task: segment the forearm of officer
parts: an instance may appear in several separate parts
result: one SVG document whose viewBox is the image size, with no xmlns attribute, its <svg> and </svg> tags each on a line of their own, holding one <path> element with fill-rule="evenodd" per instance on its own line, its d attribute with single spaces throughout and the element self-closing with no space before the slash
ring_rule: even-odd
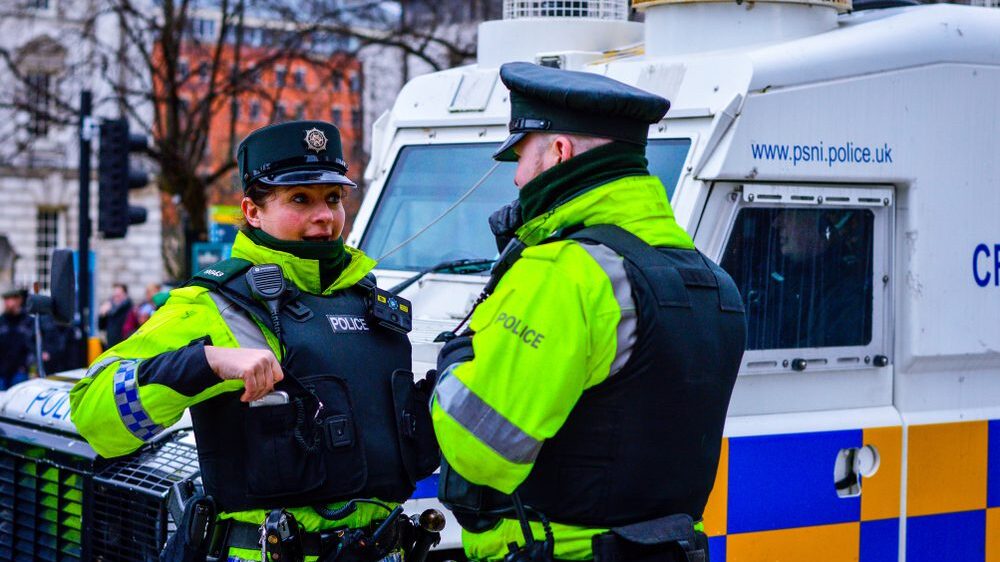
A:
<svg viewBox="0 0 1000 562">
<path fill-rule="evenodd" d="M 222 381 L 206 365 L 203 344 L 199 343 L 181 349 L 165 352 L 147 359 L 128 359 L 109 356 L 106 364 L 95 364 L 100 370 L 77 384 L 71 392 L 71 417 L 79 432 L 100 455 L 107 457 L 115 457 L 132 452 L 177 422 L 188 407 L 224 392 L 240 390 L 241 381 Z"/>
<path fill-rule="evenodd" d="M 130 453 L 179 420 L 187 407 L 222 393 L 241 390 L 244 384 L 239 380 L 224 381 L 212 373 L 205 357 L 205 343 L 210 340 L 225 345 L 236 346 L 235 339 L 218 316 L 216 306 L 209 300 L 202 302 L 199 295 L 192 292 L 189 299 L 177 299 L 174 306 L 167 305 L 133 336 L 104 353 L 90 368 L 86 377 L 76 384 L 70 394 L 72 420 L 80 433 L 101 456 L 112 457 Z"/>
</svg>

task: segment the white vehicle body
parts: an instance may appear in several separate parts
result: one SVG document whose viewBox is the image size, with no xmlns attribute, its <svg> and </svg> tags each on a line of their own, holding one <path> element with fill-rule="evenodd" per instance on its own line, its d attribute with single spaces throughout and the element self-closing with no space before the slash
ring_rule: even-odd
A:
<svg viewBox="0 0 1000 562">
<path fill-rule="evenodd" d="M 391 111 L 376 122 L 367 194 L 348 242 L 376 256 L 391 252 L 378 277 L 387 288 L 435 262 L 404 268 L 395 246 L 416 246 L 436 214 L 423 210 L 437 173 L 438 193 L 465 195 L 490 162 L 470 159 L 455 145 L 484 147 L 476 154 L 483 159 L 507 136 L 508 92 L 497 79 L 499 63 L 515 60 L 537 61 L 602 74 L 667 97 L 673 104 L 665 119 L 650 128 L 651 151 L 659 138 L 688 143 L 673 186 L 665 179 L 677 217 L 706 255 L 722 262 L 738 217 L 790 209 L 824 209 L 867 216 L 871 265 L 865 282 L 871 317 L 864 341 L 848 345 L 749 349 L 731 403 L 721 465 L 706 519 L 714 560 L 1000 560 L 1000 157 L 1000 10 L 949 5 L 899 7 L 838 15 L 834 7 L 787 3 L 647 3 L 645 23 L 533 18 L 482 24 L 479 64 L 418 77 L 406 85 Z M 438 346 L 432 338 L 465 318 L 484 281 L 484 276 L 430 273 L 400 293 L 414 302 L 414 370 L 433 367 Z M 481 246 L 483 255 L 449 255 L 450 250 L 487 231 L 486 214 L 478 211 L 434 225 L 437 259 L 495 256 L 493 246 Z M 516 196 L 509 168 L 499 168 L 481 189 L 504 190 L 490 196 L 504 203 Z M 864 483 L 836 492 L 834 482 L 854 474 Z M 399 200 L 409 184 L 421 186 L 424 195 Z M 424 152 L 442 162 L 418 166 Z M 464 204 L 454 196 L 434 209 Z M 409 170 L 415 174 L 408 183 L 393 177 Z M 459 175 L 467 182 L 459 187 L 447 185 Z M 420 147 L 437 147 L 454 152 L 428 152 Z"/>
</svg>

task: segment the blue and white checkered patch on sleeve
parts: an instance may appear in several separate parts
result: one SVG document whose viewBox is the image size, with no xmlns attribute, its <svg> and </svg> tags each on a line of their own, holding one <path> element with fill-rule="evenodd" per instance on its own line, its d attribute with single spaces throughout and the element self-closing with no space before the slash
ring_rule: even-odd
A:
<svg viewBox="0 0 1000 562">
<path fill-rule="evenodd" d="M 135 436 L 143 441 L 148 441 L 164 430 L 164 427 L 153 422 L 143 407 L 139 396 L 137 380 L 137 369 L 140 361 L 128 360 L 122 360 L 114 377 L 114 388 L 115 402 L 120 416 L 127 429 Z"/>
</svg>

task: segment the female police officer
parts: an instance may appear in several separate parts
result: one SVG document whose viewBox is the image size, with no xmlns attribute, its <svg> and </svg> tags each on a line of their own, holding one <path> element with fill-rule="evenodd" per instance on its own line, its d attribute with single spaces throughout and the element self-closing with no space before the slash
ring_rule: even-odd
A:
<svg viewBox="0 0 1000 562">
<path fill-rule="evenodd" d="M 244 196 L 241 206 L 247 223 L 234 241 L 231 258 L 199 273 L 184 287 L 174 290 L 166 304 L 132 337 L 104 353 L 72 391 L 72 420 L 98 453 L 110 458 L 132 452 L 179 420 L 185 408 L 191 408 L 204 487 L 220 513 L 209 554 L 230 560 L 261 560 L 262 543 L 268 544 L 270 559 L 290 560 L 302 552 L 308 560 L 373 560 L 402 546 L 387 532 L 375 551 L 357 530 L 374 529 L 395 505 L 411 495 L 415 481 L 434 472 L 437 455 L 427 414 L 425 385 L 414 385 L 410 369 L 409 307 L 376 288 L 368 273 L 376 263 L 358 250 L 344 246 L 341 235 L 346 215 L 341 204 L 342 189 L 355 186 L 346 176 L 338 129 L 325 122 L 288 122 L 254 131 L 237 149 Z M 274 525 L 291 522 L 292 540 L 261 540 L 265 520 Z M 356 497 L 380 499 L 344 503 Z M 334 527 L 348 532 L 319 533 Z"/>
</svg>

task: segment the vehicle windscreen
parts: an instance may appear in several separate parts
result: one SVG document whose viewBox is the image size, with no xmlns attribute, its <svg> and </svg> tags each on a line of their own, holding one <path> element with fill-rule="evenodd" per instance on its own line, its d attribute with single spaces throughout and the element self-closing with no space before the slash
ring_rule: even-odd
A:
<svg viewBox="0 0 1000 562">
<path fill-rule="evenodd" d="M 517 190 L 513 182 L 515 163 L 502 163 L 487 179 L 452 210 L 410 242 L 390 255 L 382 257 L 437 219 L 471 189 L 495 163 L 491 156 L 497 145 L 485 144 L 405 146 L 400 152 L 361 243 L 361 249 L 371 256 L 379 259 L 381 268 L 403 270 L 420 270 L 448 260 L 470 258 L 489 258 L 497 255 L 496 244 L 487 222 L 490 213 L 517 198 Z"/>
<path fill-rule="evenodd" d="M 491 157 L 497 145 L 492 143 L 405 146 L 401 149 L 360 244 L 361 249 L 379 261 L 379 268 L 399 270 L 421 270 L 445 261 L 460 259 L 492 258 L 498 254 L 487 220 L 492 212 L 515 199 L 518 193 L 513 181 L 516 163 L 502 163 L 475 190 L 471 189 L 495 163 Z M 667 189 L 668 197 L 672 195 L 690 144 L 688 139 L 657 139 L 650 141 L 647 151 L 651 173 L 660 177 Z"/>
</svg>

